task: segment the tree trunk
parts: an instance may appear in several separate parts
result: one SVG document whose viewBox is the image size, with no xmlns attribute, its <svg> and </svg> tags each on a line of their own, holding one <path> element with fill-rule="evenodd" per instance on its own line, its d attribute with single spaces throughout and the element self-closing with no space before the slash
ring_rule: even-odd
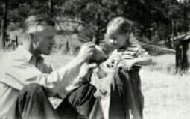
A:
<svg viewBox="0 0 190 119">
<path fill-rule="evenodd" d="M 1 22 L 1 32 L 0 45 L 0 49 L 3 49 L 4 47 L 4 32 L 3 34 L 4 28 L 4 21 L 2 17 Z"/>
<path fill-rule="evenodd" d="M 55 16 L 54 15 L 54 8 L 52 0 L 48 0 L 48 5 L 50 12 L 49 12 L 51 17 Z"/>
<path fill-rule="evenodd" d="M 1 36 L 0 45 L 0 49 L 3 49 L 5 45 L 5 40 L 7 36 L 7 8 L 8 0 L 5 0 L 2 5 L 3 9 L 3 16 L 1 20 Z"/>
<path fill-rule="evenodd" d="M 174 37 L 175 27 L 175 23 L 173 19 L 171 19 L 172 29 L 172 33 L 171 40 L 172 38 L 171 43 L 172 48 L 174 46 L 173 41 L 174 43 Z"/>
<path fill-rule="evenodd" d="M 184 2 L 184 26 L 185 34 L 188 30 L 187 27 L 188 29 L 187 25 L 188 27 L 187 20 L 187 10 L 186 5 L 188 1 L 186 0 Z"/>
</svg>

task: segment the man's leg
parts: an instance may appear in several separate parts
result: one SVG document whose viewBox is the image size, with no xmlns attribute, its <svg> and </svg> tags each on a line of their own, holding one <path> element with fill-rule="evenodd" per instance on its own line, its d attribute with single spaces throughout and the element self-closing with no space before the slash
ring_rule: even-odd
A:
<svg viewBox="0 0 190 119">
<path fill-rule="evenodd" d="M 83 119 L 88 118 L 93 107 L 95 102 L 95 98 L 93 94 L 94 94 L 96 90 L 95 87 L 88 83 L 87 83 L 75 90 L 70 93 L 58 107 L 57 110 L 58 114 L 62 117 L 66 117 L 68 119 L 74 119 L 78 117 L 80 117 L 80 119 Z"/>
<path fill-rule="evenodd" d="M 53 107 L 49 101 L 47 96 L 45 88 L 43 86 L 36 84 L 31 84 L 27 86 L 20 92 L 18 97 L 11 110 L 8 112 L 7 119 L 53 119 L 57 118 L 56 116 L 56 112 L 55 112 Z"/>
<path fill-rule="evenodd" d="M 78 114 L 74 107 L 71 107 L 73 106 L 69 103 L 67 98 L 65 98 L 57 108 L 56 110 L 58 115 L 60 115 L 58 116 L 64 119 L 76 119 L 77 118 L 77 114 Z"/>
</svg>

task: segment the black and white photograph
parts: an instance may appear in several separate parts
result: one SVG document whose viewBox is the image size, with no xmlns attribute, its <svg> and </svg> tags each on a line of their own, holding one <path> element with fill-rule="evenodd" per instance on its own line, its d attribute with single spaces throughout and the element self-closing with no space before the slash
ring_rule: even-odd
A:
<svg viewBox="0 0 190 119">
<path fill-rule="evenodd" d="M 190 14 L 190 0 L 0 0 L 0 119 L 190 119 Z"/>
</svg>

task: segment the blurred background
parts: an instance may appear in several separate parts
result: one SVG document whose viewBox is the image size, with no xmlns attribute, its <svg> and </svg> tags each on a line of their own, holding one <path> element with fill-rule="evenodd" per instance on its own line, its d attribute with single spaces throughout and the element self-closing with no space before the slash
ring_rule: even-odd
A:
<svg viewBox="0 0 190 119">
<path fill-rule="evenodd" d="M 190 37 L 186 38 L 190 35 L 190 0 L 0 0 L 0 22 L 1 20 L 0 29 L 0 58 L 5 53 L 15 49 L 21 43 L 23 38 L 25 38 L 24 33 L 24 21 L 28 16 L 33 15 L 47 16 L 53 18 L 56 22 L 57 33 L 55 37 L 55 43 L 53 51 L 50 56 L 44 56 L 47 63 L 51 63 L 53 68 L 57 69 L 64 64 L 70 61 L 80 48 L 81 44 L 86 42 L 91 41 L 97 44 L 101 44 L 104 38 L 107 23 L 113 18 L 117 16 L 123 16 L 131 20 L 134 26 L 133 30 L 133 34 L 140 42 L 143 47 L 151 54 L 153 61 L 151 65 L 142 68 L 141 73 L 143 85 L 143 90 L 145 97 L 145 106 L 144 115 L 145 119 L 170 119 L 168 118 L 177 119 L 189 119 L 190 115 L 189 113 L 190 109 L 190 91 L 189 93 L 190 86 L 189 73 L 190 51 L 189 47 Z M 57 106 L 57 100 L 54 100 L 53 104 Z"/>
</svg>

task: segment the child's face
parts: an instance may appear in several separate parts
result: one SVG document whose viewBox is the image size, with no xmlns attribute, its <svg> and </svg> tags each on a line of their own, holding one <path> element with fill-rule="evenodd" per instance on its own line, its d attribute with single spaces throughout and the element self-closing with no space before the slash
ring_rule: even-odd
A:
<svg viewBox="0 0 190 119">
<path fill-rule="evenodd" d="M 118 49 L 125 45 L 128 45 L 126 44 L 127 42 L 128 37 L 129 39 L 129 35 L 127 34 L 117 34 L 112 36 L 111 35 L 109 42 L 114 46 L 115 46 L 116 49 Z"/>
</svg>

